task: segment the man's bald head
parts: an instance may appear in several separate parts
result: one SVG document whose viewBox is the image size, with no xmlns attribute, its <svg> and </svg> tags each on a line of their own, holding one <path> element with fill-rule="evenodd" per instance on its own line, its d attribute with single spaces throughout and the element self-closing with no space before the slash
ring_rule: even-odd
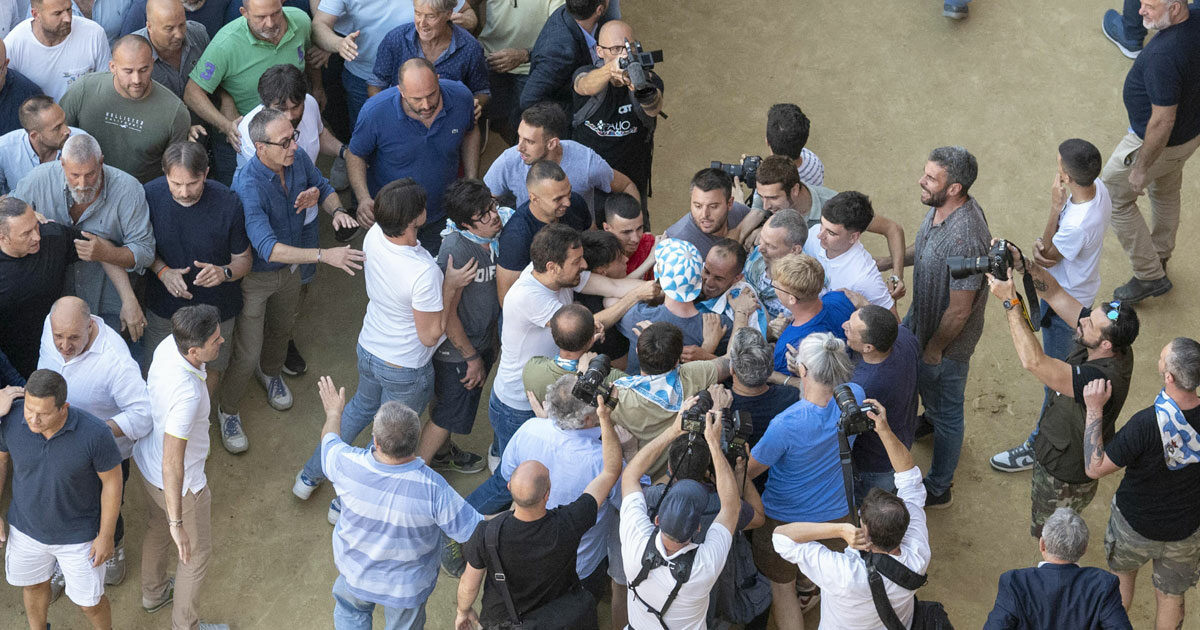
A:
<svg viewBox="0 0 1200 630">
<path fill-rule="evenodd" d="M 50 312 L 50 322 L 54 345 L 65 360 L 70 360 L 88 348 L 93 338 L 91 314 L 88 305 L 78 297 L 68 296 L 61 298 L 54 303 Z"/>
<path fill-rule="evenodd" d="M 437 82 L 437 76 L 435 68 L 427 59 L 415 57 L 404 62 L 398 72 L 398 82 L 402 87 L 411 84 L 415 90 Z"/>
<path fill-rule="evenodd" d="M 609 63 L 615 58 L 622 56 L 626 53 L 623 48 L 619 49 L 615 47 L 622 47 L 627 40 L 634 41 L 633 31 L 629 24 L 619 20 L 615 20 L 605 23 L 597 34 L 596 41 L 596 53 L 604 63 Z"/>
<path fill-rule="evenodd" d="M 146 19 L 147 33 L 152 44 L 160 53 L 165 52 L 173 53 L 181 49 L 186 37 L 187 28 L 185 8 L 181 0 L 148 0 L 146 7 Z"/>
<path fill-rule="evenodd" d="M 441 91 L 437 75 L 432 64 L 425 59 L 417 57 L 406 61 L 401 67 L 398 73 L 398 86 L 407 113 L 429 125 L 435 117 L 442 106 Z"/>
<path fill-rule="evenodd" d="M 540 505 L 544 507 L 550 490 L 550 483 L 549 472 L 545 465 L 535 460 L 529 460 L 520 464 L 514 471 L 510 478 L 508 486 L 515 504 L 523 508 L 530 508 Z"/>
<path fill-rule="evenodd" d="M 113 58 L 121 57 L 125 59 L 139 59 L 144 56 L 152 59 L 152 52 L 150 44 L 147 39 L 139 35 L 134 34 L 130 34 L 120 38 L 113 44 L 111 54 Z"/>
</svg>

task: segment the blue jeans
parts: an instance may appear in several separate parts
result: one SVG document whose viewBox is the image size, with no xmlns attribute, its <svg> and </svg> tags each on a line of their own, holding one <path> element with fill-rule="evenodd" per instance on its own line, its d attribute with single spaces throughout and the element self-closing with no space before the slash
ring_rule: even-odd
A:
<svg viewBox="0 0 1200 630">
<path fill-rule="evenodd" d="M 934 427 L 934 447 L 931 467 L 925 479 L 929 491 L 934 494 L 944 494 L 950 487 L 959 460 L 964 434 L 964 402 L 969 363 L 950 359 L 944 357 L 939 364 L 931 365 L 918 361 L 918 388 L 926 419 Z"/>
<path fill-rule="evenodd" d="M 368 98 L 367 91 L 367 81 L 357 76 L 343 68 L 342 77 L 342 84 L 345 90 L 346 96 L 346 105 L 349 118 L 349 126 L 352 131 L 355 126 L 359 113 Z"/>
<path fill-rule="evenodd" d="M 854 494 L 856 505 L 861 505 L 862 501 L 873 487 L 895 494 L 897 491 L 894 481 L 894 472 L 877 472 L 855 471 L 854 476 Z"/>
<path fill-rule="evenodd" d="M 1141 46 L 1144 42 L 1147 35 L 1147 30 L 1144 26 L 1142 17 L 1139 14 L 1140 4 L 1140 0 L 1124 0 L 1122 12 L 1123 30 L 1125 36 L 1128 44 L 1134 44 Z"/>
<path fill-rule="evenodd" d="M 507 481 L 501 476 L 499 467 L 495 472 L 467 497 L 466 501 L 482 515 L 490 515 L 499 513 L 507 509 L 512 501 L 512 496 L 507 487 Z"/>
<path fill-rule="evenodd" d="M 1071 350 L 1074 340 L 1074 330 L 1060 317 L 1054 312 L 1046 301 L 1041 301 L 1043 349 L 1047 356 L 1065 361 Z M 1039 417 L 1045 412 L 1053 392 L 1049 387 L 1044 387 L 1044 398 Z M 1035 421 L 1035 426 L 1025 443 L 1028 448 L 1032 448 L 1034 439 L 1038 432 L 1038 425 Z"/>
<path fill-rule="evenodd" d="M 332 591 L 335 602 L 333 617 L 335 630 L 372 630 L 372 614 L 376 604 L 361 600 L 350 593 L 344 577 L 339 575 L 334 584 Z M 392 608 L 384 606 L 385 630 L 423 630 L 425 623 L 425 605 L 423 602 L 419 607 L 406 609 Z"/>
<path fill-rule="evenodd" d="M 421 415 L 432 395 L 434 380 L 432 364 L 428 364 L 420 368 L 405 368 L 391 365 L 368 352 L 361 346 L 357 346 L 359 382 L 354 396 L 343 410 L 340 437 L 347 443 L 353 443 L 361 431 L 370 424 L 383 402 L 399 401 Z M 320 481 L 324 478 L 319 445 L 304 466 L 303 473 L 309 480 Z"/>
<path fill-rule="evenodd" d="M 512 408 L 501 402 L 493 391 L 490 395 L 488 409 L 489 420 L 494 430 L 496 454 L 503 456 L 504 449 L 508 442 L 523 423 L 535 415 L 532 411 Z"/>
</svg>

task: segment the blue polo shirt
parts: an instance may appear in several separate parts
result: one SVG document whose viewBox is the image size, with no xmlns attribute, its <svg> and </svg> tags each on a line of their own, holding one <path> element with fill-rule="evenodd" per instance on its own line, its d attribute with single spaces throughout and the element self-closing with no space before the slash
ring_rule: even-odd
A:
<svg viewBox="0 0 1200 630">
<path fill-rule="evenodd" d="M 7 72 L 3 88 L 0 88 L 0 136 L 21 127 L 18 114 L 20 105 L 29 97 L 42 94 L 42 90 L 33 82 L 15 69 L 10 67 Z"/>
<path fill-rule="evenodd" d="M 271 263 L 269 259 L 274 246 L 279 243 L 295 247 L 306 247 L 303 239 L 305 211 L 297 212 L 294 203 L 300 193 L 314 186 L 320 190 L 320 203 L 335 192 L 304 151 L 296 150 L 293 165 L 284 168 L 287 186 L 286 193 L 278 175 L 263 164 L 256 155 L 249 161 L 234 180 L 232 189 L 242 201 L 246 234 L 253 249 L 252 272 L 273 271 L 286 267 L 288 263 Z"/>
<path fill-rule="evenodd" d="M 458 177 L 460 147 L 465 135 L 474 128 L 474 105 L 472 92 L 459 82 L 439 79 L 443 107 L 428 129 L 420 120 L 409 117 L 403 109 L 399 89 L 386 89 L 366 101 L 357 120 L 349 146 L 350 151 L 367 162 L 368 193 L 373 197 L 386 184 L 400 178 L 411 177 L 424 188 L 427 198 L 427 225 L 446 218 L 440 202 L 445 188 Z"/>
<path fill-rule="evenodd" d="M 531 262 L 530 249 L 534 236 L 547 225 L 532 214 L 527 200 L 516 209 L 499 236 L 499 254 L 496 262 L 500 267 L 512 271 L 521 272 Z M 580 195 L 571 192 L 570 207 L 560 222 L 582 232 L 591 226 L 590 213 L 586 203 Z"/>
<path fill-rule="evenodd" d="M 48 440 L 41 435 L 30 430 L 24 419 L 24 400 L 15 400 L 9 413 L 0 420 L 0 450 L 9 453 L 13 466 L 13 496 L 7 516 L 9 522 L 22 532 L 47 545 L 75 544 L 93 541 L 99 533 L 101 509 L 100 499 L 102 485 L 98 475 L 120 465 L 122 459 L 110 429 L 104 422 L 84 411 L 69 406 L 65 425 Z"/>
<path fill-rule="evenodd" d="M 160 317 L 169 318 L 180 308 L 190 305 L 207 304 L 218 308 L 222 322 L 235 316 L 241 311 L 242 300 L 240 282 L 224 282 L 214 287 L 195 286 L 194 280 L 200 270 L 193 262 L 198 261 L 223 266 L 229 265 L 234 254 L 244 252 L 249 245 L 241 201 L 231 190 L 215 180 L 206 180 L 203 194 L 195 204 L 189 207 L 182 206 L 172 197 L 165 176 L 161 176 L 144 185 L 156 245 L 156 253 L 169 267 L 177 269 L 191 268 L 184 278 L 193 297 L 186 299 L 173 297 L 155 274 L 147 274 L 146 307 Z"/>
<path fill-rule="evenodd" d="M 451 23 L 451 40 L 448 47 L 433 63 L 438 76 L 443 79 L 454 80 L 463 83 L 473 94 L 490 93 L 487 64 L 482 46 L 467 30 Z M 391 87 L 397 85 L 399 67 L 406 61 L 413 58 L 424 58 L 424 54 L 415 25 L 410 21 L 393 29 L 387 33 L 377 49 L 372 76 L 367 79 L 370 84 L 379 87 Z"/>
</svg>

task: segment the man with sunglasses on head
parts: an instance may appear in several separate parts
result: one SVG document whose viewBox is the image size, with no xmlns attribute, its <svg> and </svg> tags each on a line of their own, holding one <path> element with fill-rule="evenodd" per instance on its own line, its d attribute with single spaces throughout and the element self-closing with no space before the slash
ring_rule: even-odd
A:
<svg viewBox="0 0 1200 630">
<path fill-rule="evenodd" d="M 1097 481 L 1088 476 L 1084 460 L 1085 386 L 1096 378 L 1111 382 L 1111 396 L 1103 407 L 1101 430 L 1103 443 L 1113 438 L 1116 420 L 1128 394 L 1134 361 L 1132 346 L 1139 332 L 1138 315 L 1131 305 L 1117 301 L 1105 302 L 1095 309 L 1087 308 L 1063 289 L 1050 273 L 1038 266 L 1030 264 L 1029 269 L 1039 287 L 1040 296 L 1075 332 L 1072 348 L 1065 362 L 1046 355 L 1030 326 L 1025 305 L 1017 292 L 1010 271 L 1008 280 L 1002 281 L 988 274 L 990 291 L 1002 301 L 1008 323 L 1022 366 L 1052 391 L 1049 401 L 1043 408 L 1034 442 L 1034 462 L 1031 494 L 1032 512 L 1031 535 L 1039 539 L 1046 519 L 1059 507 L 1068 507 L 1080 514 L 1096 495 Z M 1009 245 L 1018 266 L 1022 264 L 1019 254 Z"/>
</svg>

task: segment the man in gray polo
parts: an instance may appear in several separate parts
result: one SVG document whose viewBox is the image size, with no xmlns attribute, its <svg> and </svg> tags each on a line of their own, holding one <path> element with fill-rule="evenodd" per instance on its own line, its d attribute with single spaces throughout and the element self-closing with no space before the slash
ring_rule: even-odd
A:
<svg viewBox="0 0 1200 630">
<path fill-rule="evenodd" d="M 190 73 L 210 41 L 204 26 L 198 22 L 187 20 L 182 0 L 148 0 L 146 7 L 146 26 L 132 33 L 141 36 L 150 41 L 154 61 L 151 78 L 161 84 L 181 99 Z"/>
</svg>

